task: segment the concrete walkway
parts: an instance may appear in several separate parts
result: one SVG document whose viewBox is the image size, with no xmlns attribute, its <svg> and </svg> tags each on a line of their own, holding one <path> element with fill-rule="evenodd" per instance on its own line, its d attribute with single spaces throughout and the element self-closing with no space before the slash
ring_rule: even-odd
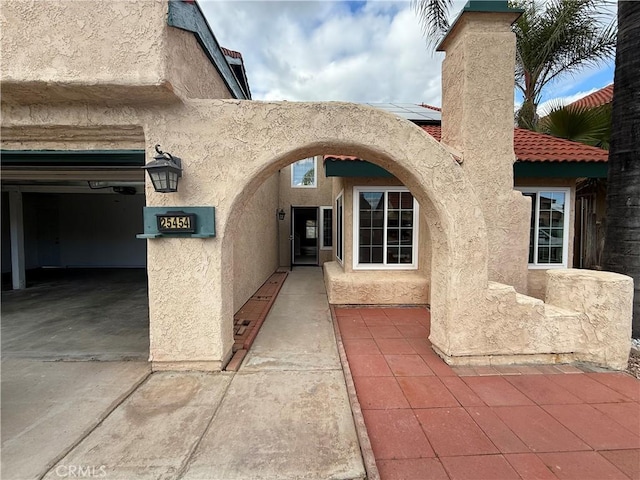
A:
<svg viewBox="0 0 640 480">
<path fill-rule="evenodd" d="M 321 271 L 317 268 L 304 268 L 291 272 L 243 365 L 237 373 L 154 373 L 82 440 L 43 477 L 49 479 L 82 475 L 110 479 L 205 479 L 209 480 L 264 479 L 362 479 L 365 474 L 338 354 Z M 41 435 L 55 442 L 56 431 L 42 430 Z"/>
</svg>

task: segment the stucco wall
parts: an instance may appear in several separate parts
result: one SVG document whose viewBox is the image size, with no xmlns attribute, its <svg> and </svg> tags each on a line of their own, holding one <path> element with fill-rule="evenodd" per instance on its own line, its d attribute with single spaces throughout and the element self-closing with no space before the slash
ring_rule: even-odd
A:
<svg viewBox="0 0 640 480">
<path fill-rule="evenodd" d="M 133 2 L 122 0 L 90 2 L 91 8 L 87 8 L 87 1 L 40 0 L 34 3 L 20 0 L 2 1 L 0 16 L 3 94 L 8 93 L 7 99 L 27 99 L 20 94 L 34 93 L 41 88 L 47 88 L 49 93 L 56 92 L 60 100 L 82 98 L 80 86 L 112 85 L 117 86 L 157 86 L 164 83 L 165 75 L 163 62 L 167 7 L 167 2 L 152 0 Z M 132 97 L 121 99 L 114 97 L 112 101 L 136 101 Z M 37 103 L 38 98 L 31 98 L 32 103 Z M 43 93 L 42 100 L 49 101 Z"/>
<path fill-rule="evenodd" d="M 291 263 L 291 242 L 288 238 L 291 234 L 291 206 L 333 206 L 331 178 L 327 178 L 325 174 L 322 156 L 316 156 L 317 178 L 317 188 L 292 188 L 291 183 L 291 165 L 286 166 L 280 170 L 279 179 L 279 199 L 278 208 L 282 208 L 286 215 L 285 220 L 279 222 L 280 237 L 279 261 L 281 266 L 289 267 Z M 319 265 L 332 259 L 332 250 L 319 249 Z"/>
<path fill-rule="evenodd" d="M 167 25 L 168 4 L 167 0 L 147 0 L 132 2 L 128 0 L 95 1 L 59 0 L 40 0 L 33 2 L 22 0 L 3 0 L 0 18 L 3 96 L 3 101 L 22 103 L 47 103 L 77 101 L 85 101 L 127 104 L 173 101 L 183 98 L 232 98 L 228 88 L 192 33 Z"/>
<path fill-rule="evenodd" d="M 463 160 L 462 168 L 469 177 L 480 199 L 489 235 L 489 279 L 514 286 L 521 293 L 527 292 L 527 264 L 528 238 L 523 235 L 529 228 L 529 201 L 513 189 L 513 165 L 515 158 L 513 147 L 513 109 L 515 38 L 509 24 L 517 17 L 511 14 L 465 12 L 445 40 L 443 49 L 446 53 L 442 74 L 443 103 L 442 114 L 442 142 L 460 152 Z"/>
<path fill-rule="evenodd" d="M 576 342 L 585 313 L 573 312 L 520 295 L 507 285 L 487 284 L 487 240 L 484 219 L 476 193 L 460 167 L 440 145 L 414 125 L 368 107 L 344 104 L 312 104 L 196 100 L 162 108 L 103 108 L 80 105 L 40 108 L 3 106 L 3 122 L 18 130 L 23 126 L 65 125 L 70 129 L 76 126 L 130 124 L 138 122 L 144 126 L 146 139 L 163 138 L 163 148 L 182 156 L 184 173 L 178 194 L 156 194 L 149 183 L 145 188 L 149 205 L 209 205 L 217 207 L 217 237 L 212 239 L 162 238 L 148 241 L 151 359 L 155 368 L 219 369 L 231 353 L 235 279 L 233 245 L 241 238 L 241 219 L 255 192 L 277 172 L 296 159 L 331 151 L 367 158 L 395 174 L 416 195 L 431 235 L 431 265 L 432 344 L 450 363 L 577 360 L 592 347 L 592 340 Z M 597 355 L 589 361 L 607 365 L 607 358 Z M 345 188 L 345 215 L 348 211 L 350 188 Z M 153 142 L 147 142 L 147 157 L 153 157 Z M 619 298 L 620 303 L 631 303 L 631 298 Z"/>
<path fill-rule="evenodd" d="M 57 267 L 144 267 L 146 263 L 146 242 L 136 239 L 136 234 L 142 232 L 142 211 L 145 201 L 144 195 L 123 195 L 93 192 L 84 194 L 72 193 L 23 193 L 23 198 L 25 213 L 25 259 L 27 268 L 38 268 L 44 266 Z"/>
<path fill-rule="evenodd" d="M 233 313 L 237 312 L 278 267 L 277 250 L 278 238 L 276 210 L 278 203 L 278 173 L 265 181 L 252 196 L 240 218 L 237 233 L 237 239 L 233 244 Z"/>
<path fill-rule="evenodd" d="M 165 67 L 173 88 L 182 98 L 233 98 L 220 74 L 208 58 L 193 33 L 169 26 L 166 30 L 166 40 L 167 56 L 164 57 Z"/>
</svg>

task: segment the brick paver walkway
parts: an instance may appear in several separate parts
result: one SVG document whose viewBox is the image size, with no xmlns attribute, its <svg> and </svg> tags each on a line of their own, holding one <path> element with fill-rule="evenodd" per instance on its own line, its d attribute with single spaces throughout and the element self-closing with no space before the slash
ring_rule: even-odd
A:
<svg viewBox="0 0 640 480">
<path fill-rule="evenodd" d="M 234 316 L 234 335 L 233 356 L 225 369 L 229 371 L 236 371 L 240 367 L 241 363 L 256 337 L 278 294 L 287 276 L 287 272 L 275 272 L 267 280 L 238 311 Z"/>
<path fill-rule="evenodd" d="M 640 382 L 625 373 L 589 373 L 572 366 L 450 368 L 434 353 L 429 342 L 429 311 L 424 308 L 335 308 L 335 314 L 379 474 L 382 479 L 416 479 L 487 480 L 518 479 L 533 480 L 640 479 Z"/>
</svg>

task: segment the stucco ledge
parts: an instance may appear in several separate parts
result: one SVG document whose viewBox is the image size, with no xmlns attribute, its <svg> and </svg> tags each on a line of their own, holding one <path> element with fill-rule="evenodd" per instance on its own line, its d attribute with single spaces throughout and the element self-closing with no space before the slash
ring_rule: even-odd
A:
<svg viewBox="0 0 640 480">
<path fill-rule="evenodd" d="M 430 295 L 430 285 L 429 278 L 419 271 L 365 271 L 345 272 L 340 264 L 335 262 L 324 262 L 324 277 L 329 303 L 335 305 L 423 305 L 429 303 Z"/>
</svg>

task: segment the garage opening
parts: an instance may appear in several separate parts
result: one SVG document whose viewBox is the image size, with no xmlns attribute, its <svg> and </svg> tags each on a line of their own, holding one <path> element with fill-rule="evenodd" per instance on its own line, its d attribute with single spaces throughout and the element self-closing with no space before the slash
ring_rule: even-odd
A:
<svg viewBox="0 0 640 480">
<path fill-rule="evenodd" d="M 136 234 L 142 231 L 142 213 L 145 202 L 143 170 L 144 151 L 4 151 L 2 170 L 2 261 L 3 355 L 59 359 L 98 360 L 147 359 L 149 323 L 146 266 L 146 242 L 136 239 Z"/>
</svg>

